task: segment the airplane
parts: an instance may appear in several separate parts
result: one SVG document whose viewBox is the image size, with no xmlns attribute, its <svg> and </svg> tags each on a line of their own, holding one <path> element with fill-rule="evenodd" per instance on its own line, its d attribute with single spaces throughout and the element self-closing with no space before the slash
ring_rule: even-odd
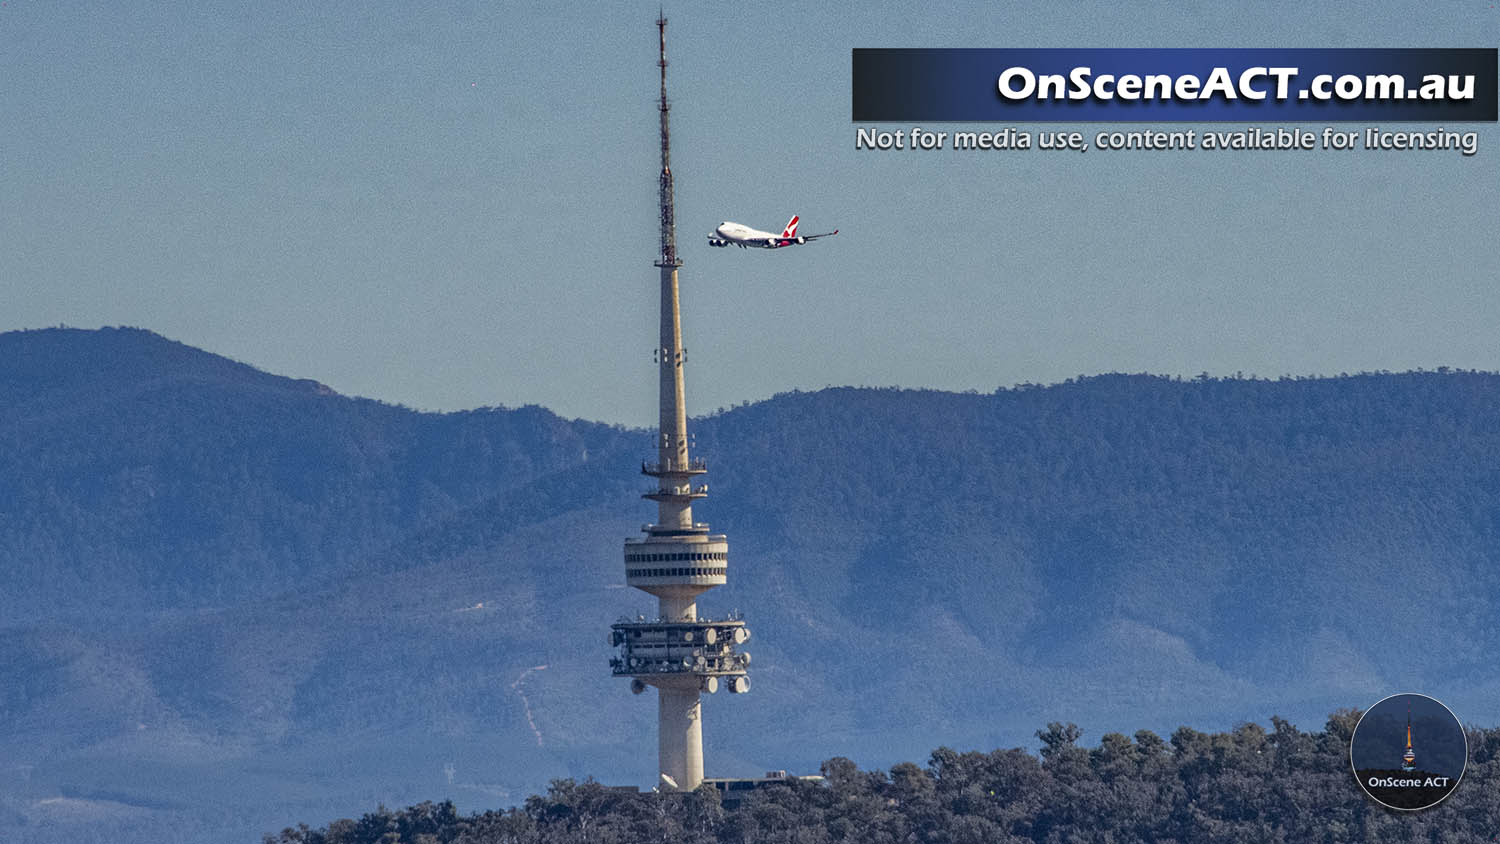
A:
<svg viewBox="0 0 1500 844">
<path fill-rule="evenodd" d="M 794 215 L 779 236 L 770 232 L 753 229 L 738 223 L 726 221 L 720 224 L 708 238 L 709 244 L 716 247 L 725 247 L 732 244 L 745 248 L 752 246 L 762 248 L 776 248 L 792 245 L 800 245 L 815 239 L 838 234 L 838 230 L 814 235 L 798 235 L 796 231 L 800 218 Z"/>
</svg>

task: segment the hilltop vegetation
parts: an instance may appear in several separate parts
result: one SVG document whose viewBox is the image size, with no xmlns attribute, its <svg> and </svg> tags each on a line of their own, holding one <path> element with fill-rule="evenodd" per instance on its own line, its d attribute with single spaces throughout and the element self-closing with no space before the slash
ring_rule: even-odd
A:
<svg viewBox="0 0 1500 844">
<path fill-rule="evenodd" d="M 800 844 L 926 842 L 949 844 L 1059 844 L 1077 842 L 1208 844 L 1215 842 L 1442 842 L 1472 844 L 1491 841 L 1500 823 L 1500 801 L 1492 788 L 1500 768 L 1500 729 L 1471 730 L 1469 774 L 1447 801 L 1422 813 L 1389 810 L 1366 798 L 1350 776 L 1348 744 L 1360 712 L 1344 711 L 1331 715 L 1323 732 L 1306 733 L 1277 717 L 1270 732 L 1253 723 L 1211 735 L 1180 727 L 1167 741 L 1149 731 L 1105 734 L 1097 747 L 1081 748 L 1076 725 L 1054 723 L 1036 734 L 1042 743 L 1040 758 L 1020 749 L 960 753 L 944 746 L 931 753 L 926 768 L 907 762 L 883 770 L 860 770 L 849 758 L 832 758 L 820 766 L 826 785 L 794 781 L 761 789 L 736 806 L 726 807 L 712 786 L 687 794 L 621 793 L 592 782 L 554 780 L 547 792 L 509 810 L 460 815 L 451 802 L 421 804 L 397 812 L 384 808 L 314 830 L 304 825 L 264 839 L 269 844 L 546 844 L 666 841 L 688 844 Z"/>
</svg>

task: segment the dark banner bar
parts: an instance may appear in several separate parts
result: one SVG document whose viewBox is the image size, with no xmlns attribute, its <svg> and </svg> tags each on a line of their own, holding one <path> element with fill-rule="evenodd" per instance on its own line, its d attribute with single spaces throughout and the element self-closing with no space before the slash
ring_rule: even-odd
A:
<svg viewBox="0 0 1500 844">
<path fill-rule="evenodd" d="M 1497 121 L 1497 49 L 1455 49 L 925 49 L 855 48 L 852 55 L 852 119 L 857 122 L 908 121 L 1321 121 Z"/>
</svg>

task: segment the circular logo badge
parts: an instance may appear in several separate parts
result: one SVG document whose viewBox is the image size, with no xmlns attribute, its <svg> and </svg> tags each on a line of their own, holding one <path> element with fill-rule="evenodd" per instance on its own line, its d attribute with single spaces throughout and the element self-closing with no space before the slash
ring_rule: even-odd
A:
<svg viewBox="0 0 1500 844">
<path fill-rule="evenodd" d="M 1426 809 L 1442 801 L 1455 789 L 1465 770 L 1468 752 L 1466 735 L 1461 724 L 1451 711 L 1439 701 L 1422 694 L 1397 694 L 1383 699 L 1369 708 L 1360 719 L 1351 738 L 1351 765 L 1359 785 L 1372 799 L 1390 808 L 1408 811 Z"/>
</svg>

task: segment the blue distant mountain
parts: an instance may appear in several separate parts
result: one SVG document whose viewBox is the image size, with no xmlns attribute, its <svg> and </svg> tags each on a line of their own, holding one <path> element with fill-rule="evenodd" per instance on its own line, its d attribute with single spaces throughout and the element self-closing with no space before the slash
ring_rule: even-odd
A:
<svg viewBox="0 0 1500 844">
<path fill-rule="evenodd" d="M 623 588 L 621 541 L 654 516 L 637 472 L 652 433 L 563 418 L 537 407 L 432 414 L 337 394 L 314 382 L 274 376 L 135 328 L 0 333 L 0 717 L 0 840 L 245 841 L 288 824 L 449 797 L 465 811 L 513 804 L 558 776 L 648 785 L 655 771 L 654 705 L 608 677 L 608 624 L 652 607 L 647 596 Z M 1392 691 L 1427 691 L 1469 723 L 1500 724 L 1493 667 L 1500 573 L 1500 375 L 1445 371 L 1268 380 L 1111 375 L 976 394 L 842 388 L 784 395 L 691 422 L 713 491 L 695 514 L 730 536 L 729 585 L 703 597 L 705 612 L 744 611 L 752 629 L 754 691 L 705 701 L 705 739 L 710 776 L 808 770 L 835 755 L 872 767 L 926 757 L 933 747 L 1034 747 L 1033 732 L 1050 721 L 1074 721 L 1092 732 L 1221 728 L 1278 715 L 1317 728 L 1336 707 L 1365 707 Z"/>
</svg>

